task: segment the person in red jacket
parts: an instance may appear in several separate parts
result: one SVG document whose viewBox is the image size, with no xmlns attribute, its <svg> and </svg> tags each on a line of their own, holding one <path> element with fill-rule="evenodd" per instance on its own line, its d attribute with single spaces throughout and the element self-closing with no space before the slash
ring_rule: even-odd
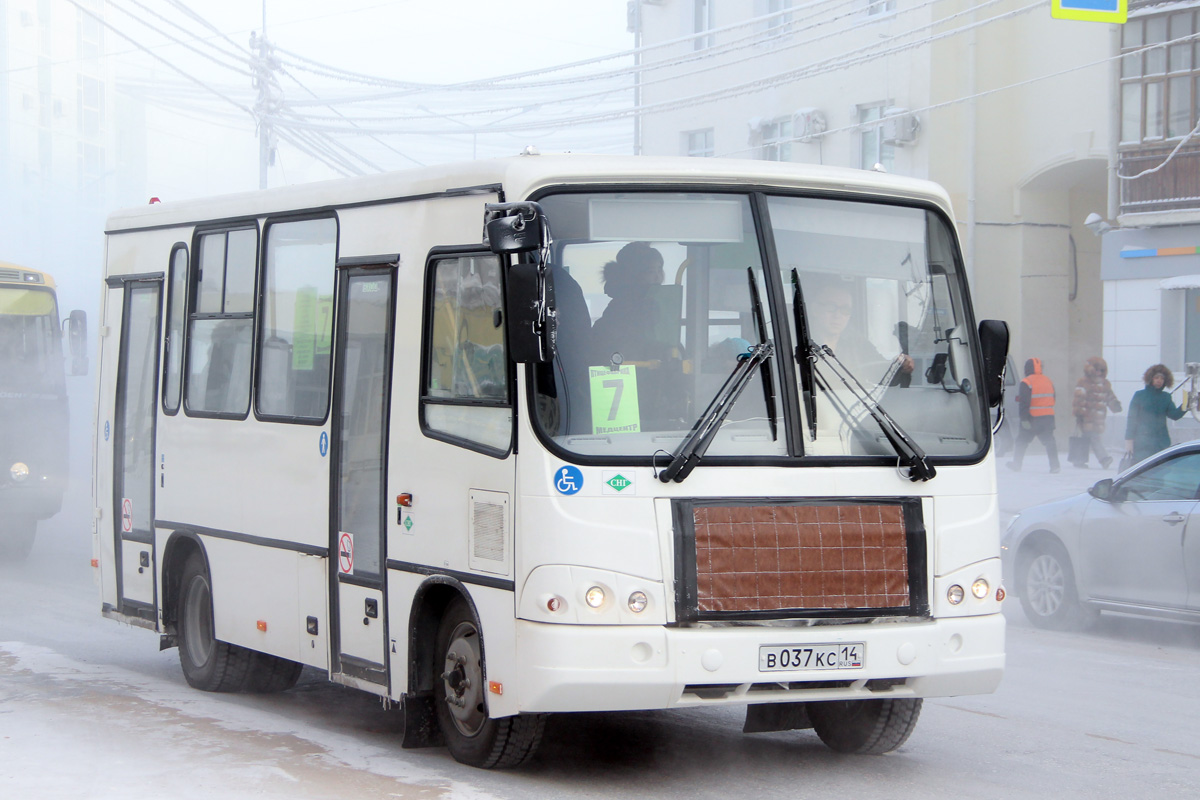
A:
<svg viewBox="0 0 1200 800">
<path fill-rule="evenodd" d="M 1054 412 L 1055 392 L 1051 380 L 1042 373 L 1042 361 L 1037 358 L 1029 358 L 1025 365 L 1025 376 L 1020 385 L 1018 395 L 1018 405 L 1020 420 L 1020 430 L 1015 441 L 1014 458 L 1007 466 L 1015 471 L 1020 471 L 1026 449 L 1035 437 L 1046 447 L 1051 474 L 1061 471 L 1054 434 Z"/>
</svg>

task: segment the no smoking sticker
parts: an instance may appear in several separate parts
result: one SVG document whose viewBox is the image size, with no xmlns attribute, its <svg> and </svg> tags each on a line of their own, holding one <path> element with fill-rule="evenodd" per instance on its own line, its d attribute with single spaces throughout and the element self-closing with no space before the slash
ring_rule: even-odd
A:
<svg viewBox="0 0 1200 800">
<path fill-rule="evenodd" d="M 133 507 L 131 498 L 122 498 L 121 524 L 123 533 L 131 533 L 133 530 Z"/>
<path fill-rule="evenodd" d="M 338 559 L 339 573 L 349 575 L 353 574 L 354 566 L 354 547 L 353 534 L 347 532 L 343 532 L 339 534 L 337 553 Z"/>
</svg>

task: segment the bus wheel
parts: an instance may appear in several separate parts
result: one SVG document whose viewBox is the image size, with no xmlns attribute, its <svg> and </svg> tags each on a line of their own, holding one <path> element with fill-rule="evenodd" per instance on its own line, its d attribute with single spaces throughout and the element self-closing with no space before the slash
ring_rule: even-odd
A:
<svg viewBox="0 0 1200 800">
<path fill-rule="evenodd" d="M 920 697 L 870 700 L 809 702 L 808 712 L 816 733 L 827 746 L 838 752 L 860 754 L 884 754 L 897 749 L 908 739 L 916 725 L 922 705 Z"/>
<path fill-rule="evenodd" d="M 486 704 L 483 657 L 478 626 L 466 602 L 459 597 L 449 605 L 438 629 L 435 670 L 439 676 L 434 682 L 434 703 L 438 724 L 449 751 L 459 762 L 482 768 L 508 768 L 520 765 L 533 756 L 540 744 L 545 722 L 545 715 L 521 715 L 496 719 L 489 717 Z"/>
<path fill-rule="evenodd" d="M 37 521 L 32 517 L 16 516 L 0 522 L 0 559 L 13 563 L 20 563 L 25 561 L 31 553 L 35 538 Z"/>
<path fill-rule="evenodd" d="M 182 573 L 178 606 L 178 639 L 180 662 L 185 678 L 192 687 L 206 691 L 219 692 L 235 692 L 244 689 L 256 655 L 253 651 L 217 640 L 214 634 L 211 582 L 203 558 L 198 551 L 189 556 Z"/>
<path fill-rule="evenodd" d="M 255 693 L 272 693 L 285 691 L 296 685 L 303 669 L 303 665 L 297 662 L 263 653 L 256 653 L 255 661 L 248 678 L 246 690 Z"/>
</svg>

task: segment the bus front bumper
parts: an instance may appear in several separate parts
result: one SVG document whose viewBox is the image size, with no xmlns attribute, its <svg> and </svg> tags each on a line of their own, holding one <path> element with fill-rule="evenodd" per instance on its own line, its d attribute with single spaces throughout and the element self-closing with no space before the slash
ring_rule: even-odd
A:
<svg viewBox="0 0 1200 800">
<path fill-rule="evenodd" d="M 707 705 L 969 695 L 995 691 L 1005 664 L 1003 614 L 935 620 L 795 627 L 756 626 L 680 628 L 653 626 L 594 626 L 517 622 L 517 663 L 521 665 L 519 711 L 523 712 L 607 711 L 674 708 Z M 861 668 L 776 671 L 760 670 L 761 647 L 799 647 L 863 643 Z"/>
</svg>

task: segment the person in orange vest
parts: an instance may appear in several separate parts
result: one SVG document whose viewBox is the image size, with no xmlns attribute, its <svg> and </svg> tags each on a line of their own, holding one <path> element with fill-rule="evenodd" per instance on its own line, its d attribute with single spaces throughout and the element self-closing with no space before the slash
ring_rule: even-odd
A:
<svg viewBox="0 0 1200 800">
<path fill-rule="evenodd" d="M 1025 365 L 1025 376 L 1020 385 L 1018 395 L 1018 405 L 1020 420 L 1020 428 L 1015 443 L 1013 460 L 1008 463 L 1010 469 L 1020 471 L 1026 449 L 1035 437 L 1046 447 L 1051 474 L 1061 471 L 1054 434 L 1055 421 L 1054 416 L 1055 391 L 1051 380 L 1042 373 L 1042 361 L 1037 358 L 1029 358 Z"/>
</svg>

